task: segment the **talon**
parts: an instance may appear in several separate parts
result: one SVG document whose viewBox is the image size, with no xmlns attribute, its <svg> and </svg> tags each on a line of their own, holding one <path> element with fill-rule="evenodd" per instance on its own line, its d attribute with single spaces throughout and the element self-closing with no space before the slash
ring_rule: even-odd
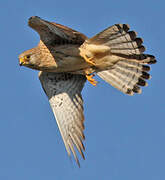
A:
<svg viewBox="0 0 165 180">
<path fill-rule="evenodd" d="M 94 75 L 90 75 L 86 74 L 86 77 L 89 82 L 94 86 L 96 86 L 98 82 L 94 79 L 93 80 Z"/>
<path fill-rule="evenodd" d="M 96 64 L 91 60 L 95 58 L 92 57 L 88 58 L 85 54 L 83 57 L 87 63 L 91 64 L 95 66 Z"/>
</svg>

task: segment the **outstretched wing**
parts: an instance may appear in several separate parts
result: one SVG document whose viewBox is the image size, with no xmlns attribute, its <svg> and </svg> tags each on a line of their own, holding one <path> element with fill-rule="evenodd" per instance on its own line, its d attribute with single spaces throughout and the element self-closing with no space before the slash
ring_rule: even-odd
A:
<svg viewBox="0 0 165 180">
<path fill-rule="evenodd" d="M 70 44 L 79 44 L 81 45 L 87 38 L 86 36 L 79 32 L 65 26 L 59 24 L 46 21 L 36 16 L 32 16 L 29 20 L 28 22 L 29 26 L 39 33 L 41 40 L 47 45 L 65 44 L 67 43 Z"/>
<path fill-rule="evenodd" d="M 83 100 L 81 96 L 81 92 L 83 87 L 86 80 L 85 76 L 81 75 L 76 75 L 64 73 L 54 73 L 40 72 L 39 74 L 39 78 L 41 82 L 43 88 L 45 92 L 49 99 L 50 104 L 54 114 L 61 134 L 67 151 L 69 156 L 71 155 L 71 150 L 73 154 L 76 161 L 78 165 L 80 165 L 74 147 L 75 146 L 81 155 L 84 160 L 84 156 L 83 151 L 85 151 L 85 149 L 82 141 L 85 139 L 83 131 L 84 130 L 84 126 L 83 121 L 84 123 L 83 106 Z"/>
</svg>

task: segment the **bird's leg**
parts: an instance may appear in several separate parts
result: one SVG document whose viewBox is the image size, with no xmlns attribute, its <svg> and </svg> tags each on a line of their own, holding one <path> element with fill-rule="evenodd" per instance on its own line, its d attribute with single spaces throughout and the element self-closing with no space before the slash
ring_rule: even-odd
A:
<svg viewBox="0 0 165 180">
<path fill-rule="evenodd" d="M 97 81 L 94 79 L 93 78 L 94 75 L 86 75 L 87 80 L 94 86 L 98 85 L 97 84 Z"/>
<path fill-rule="evenodd" d="M 84 53 L 83 57 L 86 62 L 94 66 L 96 65 L 94 61 L 91 61 L 95 58 L 91 57 L 90 58 L 88 57 L 87 57 Z"/>
<path fill-rule="evenodd" d="M 96 76 L 94 74 L 90 74 L 86 71 L 88 70 L 85 70 L 85 74 L 88 81 L 94 86 L 95 86 L 97 85 L 97 81 L 92 77 Z"/>
</svg>

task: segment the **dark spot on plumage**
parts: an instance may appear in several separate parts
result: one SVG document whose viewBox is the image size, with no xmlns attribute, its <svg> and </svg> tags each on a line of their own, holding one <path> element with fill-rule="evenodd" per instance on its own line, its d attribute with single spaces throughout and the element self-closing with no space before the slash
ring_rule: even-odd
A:
<svg viewBox="0 0 165 180">
<path fill-rule="evenodd" d="M 138 93 L 140 92 L 140 87 L 136 85 L 134 85 L 133 90 L 132 88 L 133 92 Z"/>
<path fill-rule="evenodd" d="M 152 55 L 148 55 L 146 56 L 150 57 L 150 62 L 147 63 L 149 64 L 155 64 L 157 62 L 155 58 L 156 57 Z"/>
<path fill-rule="evenodd" d="M 54 81 L 55 78 L 53 77 L 48 76 L 48 78 L 51 82 Z"/>
<path fill-rule="evenodd" d="M 53 82 L 66 81 L 72 78 L 74 76 L 72 74 L 68 73 L 62 73 L 62 75 L 61 73 L 59 77 L 57 73 L 57 76 L 49 77 L 49 80 Z"/>
<path fill-rule="evenodd" d="M 137 35 L 138 34 L 134 31 L 129 31 L 128 33 L 131 39 L 131 40 L 135 40 Z"/>
<path fill-rule="evenodd" d="M 62 104 L 62 102 L 60 102 L 58 106 L 60 107 Z"/>
<path fill-rule="evenodd" d="M 150 71 L 150 67 L 146 65 L 142 65 L 142 70 L 145 71 Z"/>
<path fill-rule="evenodd" d="M 147 72 L 143 71 L 141 77 L 145 79 L 150 79 L 150 76 Z"/>
<path fill-rule="evenodd" d="M 112 53 L 112 54 L 122 57 L 126 59 L 135 59 L 140 61 L 140 60 L 142 61 L 145 60 L 143 61 L 147 60 L 146 63 L 148 64 L 152 64 L 156 63 L 155 57 L 151 55 L 145 54 L 134 54 L 130 55 L 117 53 Z M 144 52 L 145 48 L 144 46 L 140 46 L 139 49 L 139 50 L 141 53 Z"/>
<path fill-rule="evenodd" d="M 125 32 L 129 32 L 128 31 L 130 28 L 128 24 L 123 24 L 123 28 Z"/>
<path fill-rule="evenodd" d="M 143 39 L 141 38 L 136 38 L 135 40 L 138 46 L 138 47 L 142 45 L 143 41 Z"/>
<path fill-rule="evenodd" d="M 132 90 L 129 88 L 128 87 L 126 94 L 132 94 Z"/>
<path fill-rule="evenodd" d="M 155 60 L 150 61 L 149 65 L 150 64 L 154 64 L 157 63 L 157 60 L 153 59 Z"/>
<path fill-rule="evenodd" d="M 141 55 L 136 55 L 136 59 L 140 60 L 144 60 L 148 58 L 148 62 L 146 63 L 151 64 L 155 64 L 157 62 L 154 56 L 153 55 L 145 54 L 139 54 Z"/>
<path fill-rule="evenodd" d="M 155 59 L 155 56 L 148 54 L 147 55 L 147 56 L 153 59 Z"/>
<path fill-rule="evenodd" d="M 142 45 L 138 47 L 139 51 L 142 53 L 146 50 L 144 46 Z"/>
<path fill-rule="evenodd" d="M 52 88 L 54 93 L 56 94 L 57 90 L 56 88 Z M 56 83 L 53 84 L 56 85 Z"/>
<path fill-rule="evenodd" d="M 125 31 L 121 26 L 120 24 L 115 24 L 118 29 L 119 32 L 122 33 L 124 32 L 122 31 Z"/>
<path fill-rule="evenodd" d="M 140 78 L 139 77 L 137 84 L 138 85 L 142 86 L 146 86 L 146 83 L 144 79 Z"/>
<path fill-rule="evenodd" d="M 68 73 L 64 73 L 64 80 L 67 80 L 72 78 L 73 76 L 73 75 Z"/>
</svg>

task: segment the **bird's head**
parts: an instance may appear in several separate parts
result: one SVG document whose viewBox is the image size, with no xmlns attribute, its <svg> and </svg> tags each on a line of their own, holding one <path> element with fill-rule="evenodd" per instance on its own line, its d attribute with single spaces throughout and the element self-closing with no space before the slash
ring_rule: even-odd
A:
<svg viewBox="0 0 165 180">
<path fill-rule="evenodd" d="M 33 69 L 37 69 L 37 67 L 38 67 L 40 63 L 39 58 L 39 54 L 36 50 L 36 48 L 34 48 L 29 50 L 28 50 L 19 55 L 19 62 L 20 66 L 25 66 Z"/>
</svg>

